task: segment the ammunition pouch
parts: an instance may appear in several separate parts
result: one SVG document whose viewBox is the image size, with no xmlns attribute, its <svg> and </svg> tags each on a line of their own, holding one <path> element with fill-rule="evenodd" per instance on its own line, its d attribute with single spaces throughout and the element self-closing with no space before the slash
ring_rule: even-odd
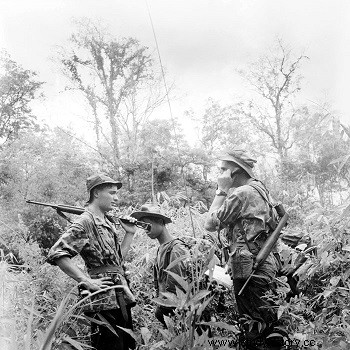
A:
<svg viewBox="0 0 350 350">
<path fill-rule="evenodd" d="M 231 255 L 230 260 L 230 264 L 232 276 L 230 276 L 234 279 L 247 279 L 252 272 L 253 271 L 254 259 L 254 255 L 247 248 L 243 247 L 240 247 L 236 249 L 236 251 Z"/>
</svg>

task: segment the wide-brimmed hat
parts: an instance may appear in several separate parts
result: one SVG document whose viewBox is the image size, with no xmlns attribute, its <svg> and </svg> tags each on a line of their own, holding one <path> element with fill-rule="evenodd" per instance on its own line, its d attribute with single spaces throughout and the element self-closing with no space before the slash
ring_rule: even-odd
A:
<svg viewBox="0 0 350 350">
<path fill-rule="evenodd" d="M 113 179 L 110 177 L 102 173 L 98 174 L 95 174 L 87 178 L 86 185 L 87 186 L 88 198 L 87 200 L 89 201 L 91 196 L 91 190 L 97 186 L 101 185 L 102 184 L 111 184 L 116 185 L 119 190 L 122 186 L 122 183 Z"/>
<path fill-rule="evenodd" d="M 247 172 L 250 177 L 255 178 L 255 176 L 253 172 L 254 163 L 258 162 L 257 161 L 249 156 L 244 150 L 228 150 L 230 151 L 226 151 L 219 156 L 219 160 L 233 162 Z"/>
<path fill-rule="evenodd" d="M 172 221 L 170 218 L 162 214 L 160 209 L 159 206 L 154 204 L 147 203 L 143 205 L 142 206 L 140 210 L 141 211 L 136 211 L 131 214 L 130 215 L 130 216 L 136 218 L 134 219 L 140 220 L 143 218 L 148 217 L 153 218 L 151 217 L 158 218 L 159 218 L 163 220 L 165 224 L 171 223 Z"/>
</svg>

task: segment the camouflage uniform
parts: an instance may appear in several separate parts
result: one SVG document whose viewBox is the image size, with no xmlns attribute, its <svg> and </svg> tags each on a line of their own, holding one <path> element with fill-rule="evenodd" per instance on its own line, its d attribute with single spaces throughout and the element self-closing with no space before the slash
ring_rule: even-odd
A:
<svg viewBox="0 0 350 350">
<path fill-rule="evenodd" d="M 115 281 L 119 280 L 117 284 L 127 285 L 127 283 L 122 266 L 123 260 L 114 224 L 106 217 L 104 221 L 85 210 L 59 239 L 50 250 L 46 261 L 54 265 L 56 260 L 65 256 L 72 258 L 77 255 L 80 254 L 84 261 L 88 270 L 89 275 L 93 278 L 106 276 L 110 276 Z M 92 344 L 98 349 L 127 349 L 135 347 L 134 341 L 130 336 L 114 325 L 132 329 L 132 322 L 130 308 L 127 308 L 128 316 L 126 321 L 122 313 L 113 289 L 108 292 L 100 293 L 104 301 L 99 306 L 99 312 L 108 320 L 115 330 L 118 335 L 117 337 L 105 327 L 92 323 Z M 98 274 L 93 274 L 93 270 L 102 266 L 111 266 L 120 268 L 118 272 Z M 97 317 L 94 313 L 88 315 L 91 317 Z"/>
<path fill-rule="evenodd" d="M 189 249 L 181 240 L 176 238 L 159 246 L 154 266 L 154 270 L 155 286 L 157 290 L 157 293 L 162 292 L 168 292 L 176 294 L 176 286 L 180 287 L 173 277 L 165 271 L 172 262 L 179 258 L 189 254 Z M 183 259 L 173 266 L 170 271 L 186 279 L 187 274 L 186 261 Z M 164 324 L 164 315 L 170 315 L 174 309 L 161 306 L 157 306 L 155 315 L 158 320 Z"/>
<path fill-rule="evenodd" d="M 256 180 L 252 180 L 247 184 L 234 189 L 227 197 L 221 207 L 212 213 L 212 220 L 218 225 L 226 227 L 227 240 L 229 241 L 231 248 L 231 254 L 230 263 L 238 311 L 241 316 L 248 315 L 253 319 L 260 322 L 268 327 L 272 325 L 277 321 L 276 310 L 271 308 L 272 304 L 263 298 L 264 294 L 272 289 L 272 285 L 273 279 L 277 271 L 277 264 L 272 252 L 258 270 L 253 274 L 258 277 L 253 277 L 247 285 L 243 293 L 238 297 L 238 293 L 243 285 L 251 270 L 254 256 L 256 256 L 266 239 L 269 228 L 267 224 L 269 217 L 269 206 L 256 189 L 249 185 L 250 183 L 266 190 L 261 182 Z M 248 340 L 258 339 L 261 335 L 255 325 L 250 331 L 246 330 L 246 335 Z M 245 240 L 243 235 L 247 236 Z"/>
</svg>

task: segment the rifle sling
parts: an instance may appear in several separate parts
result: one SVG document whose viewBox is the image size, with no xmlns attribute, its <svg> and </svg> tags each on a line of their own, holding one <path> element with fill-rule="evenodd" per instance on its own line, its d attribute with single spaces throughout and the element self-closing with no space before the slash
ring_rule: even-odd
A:
<svg viewBox="0 0 350 350">
<path fill-rule="evenodd" d="M 271 209 L 274 207 L 274 206 L 268 198 L 268 197 L 261 187 L 255 184 L 249 183 L 249 186 L 253 187 L 268 204 Z M 249 251 L 252 253 L 248 240 L 246 236 L 246 232 L 244 228 L 242 223 L 242 219 L 241 219 L 237 222 L 236 226 L 237 225 L 240 231 L 242 236 Z M 267 223 L 272 229 L 274 229 L 271 224 L 272 224 L 270 218 Z"/>
<path fill-rule="evenodd" d="M 238 225 L 238 227 L 244 240 L 247 247 L 250 253 L 251 252 L 252 254 L 251 248 L 250 248 L 248 240 L 246 236 L 246 232 L 243 226 L 242 221 L 243 220 L 239 220 L 236 225 Z"/>
<path fill-rule="evenodd" d="M 272 212 L 273 208 L 275 208 L 275 206 L 270 200 L 267 193 L 262 189 L 259 185 L 250 183 L 249 186 L 253 187 L 268 204 L 270 208 L 271 212 Z M 277 224 L 276 220 L 274 220 L 273 216 L 270 215 L 269 219 L 266 222 L 266 223 L 270 228 L 273 232 L 277 226 Z"/>
<path fill-rule="evenodd" d="M 57 214 L 66 220 L 70 223 L 72 223 L 72 220 L 63 213 L 60 209 L 56 208 L 56 210 Z"/>
</svg>

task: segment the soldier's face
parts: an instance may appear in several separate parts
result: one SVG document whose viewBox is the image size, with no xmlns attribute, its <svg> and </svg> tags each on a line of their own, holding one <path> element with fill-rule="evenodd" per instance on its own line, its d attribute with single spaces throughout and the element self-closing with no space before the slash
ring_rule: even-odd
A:
<svg viewBox="0 0 350 350">
<path fill-rule="evenodd" d="M 235 163 L 227 161 L 220 161 L 218 165 L 220 173 L 221 174 L 223 174 L 225 171 L 230 170 L 231 177 L 234 181 L 235 180 L 236 174 L 241 170 Z M 234 187 L 236 187 L 235 185 Z"/>
<path fill-rule="evenodd" d="M 151 230 L 146 230 L 146 234 L 147 234 L 149 238 L 154 239 L 158 238 L 163 232 L 164 225 L 158 221 L 157 221 L 150 217 L 145 217 L 140 220 L 142 221 L 151 224 Z"/>
<path fill-rule="evenodd" d="M 95 196 L 97 203 L 101 210 L 105 212 L 108 211 L 112 210 L 115 205 L 116 207 L 118 200 L 118 195 L 117 197 L 118 187 L 116 186 L 109 186 L 111 187 L 106 187 L 101 189 L 97 191 Z"/>
</svg>

